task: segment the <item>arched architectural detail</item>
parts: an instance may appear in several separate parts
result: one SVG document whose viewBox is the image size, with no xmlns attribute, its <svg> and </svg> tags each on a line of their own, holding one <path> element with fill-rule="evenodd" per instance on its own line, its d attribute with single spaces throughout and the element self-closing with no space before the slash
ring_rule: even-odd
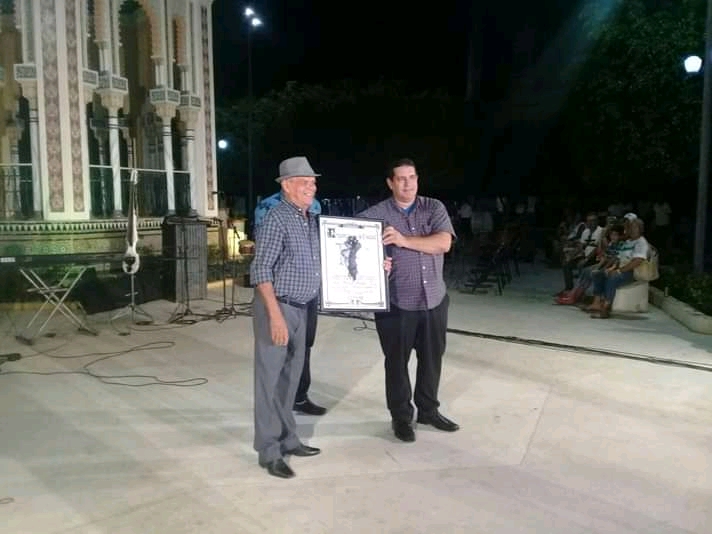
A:
<svg viewBox="0 0 712 534">
<path fill-rule="evenodd" d="M 209 20 L 210 0 L 0 0 L 0 246 L 5 221 L 31 219 L 64 222 L 123 217 L 130 167 L 139 167 L 141 217 L 160 217 L 189 210 L 203 216 L 217 215 L 210 192 L 216 188 L 212 163 L 214 134 L 212 88 L 211 53 L 212 39 Z"/>
</svg>

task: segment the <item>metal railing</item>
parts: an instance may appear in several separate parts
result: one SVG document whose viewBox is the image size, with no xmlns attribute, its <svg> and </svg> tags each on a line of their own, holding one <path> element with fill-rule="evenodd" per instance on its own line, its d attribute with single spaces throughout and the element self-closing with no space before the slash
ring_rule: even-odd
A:
<svg viewBox="0 0 712 534">
<path fill-rule="evenodd" d="M 21 163 L 19 164 L 0 164 L 0 220 L 6 220 L 29 219 L 33 217 L 32 163 Z"/>
<path fill-rule="evenodd" d="M 166 178 L 166 171 L 159 169 L 138 169 L 138 175 L 137 208 L 139 217 L 162 217 L 168 213 L 168 198 Z M 95 165 L 90 165 L 91 216 L 97 218 L 104 218 L 113 217 L 115 210 L 113 183 L 113 174 L 111 166 Z M 190 195 L 190 177 L 187 171 L 174 171 L 175 205 L 177 215 L 187 215 L 191 208 Z M 130 176 L 132 168 L 121 167 L 121 211 L 123 215 L 127 215 Z"/>
</svg>

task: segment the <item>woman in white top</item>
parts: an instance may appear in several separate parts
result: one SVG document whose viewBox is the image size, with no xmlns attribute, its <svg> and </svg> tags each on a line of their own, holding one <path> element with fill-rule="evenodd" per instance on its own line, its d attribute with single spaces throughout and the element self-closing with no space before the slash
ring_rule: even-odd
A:
<svg viewBox="0 0 712 534">
<path fill-rule="evenodd" d="M 593 278 L 593 286 L 594 302 L 589 309 L 594 312 L 592 318 L 610 318 L 610 311 L 617 290 L 620 286 L 630 283 L 634 280 L 634 269 L 644 261 L 648 259 L 649 253 L 649 244 L 643 235 L 644 229 L 644 224 L 641 218 L 627 219 L 624 226 L 627 238 L 622 244 L 619 250 L 619 257 L 618 267 L 612 268 L 596 273 Z"/>
</svg>

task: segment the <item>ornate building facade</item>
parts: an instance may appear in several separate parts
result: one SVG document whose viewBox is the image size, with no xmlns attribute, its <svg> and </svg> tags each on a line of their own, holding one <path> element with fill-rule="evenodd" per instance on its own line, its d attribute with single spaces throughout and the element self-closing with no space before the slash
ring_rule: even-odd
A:
<svg viewBox="0 0 712 534">
<path fill-rule="evenodd" d="M 211 217 L 217 215 L 214 107 L 211 0 L 0 0 L 0 255 L 10 244 L 13 252 L 41 253 L 47 242 L 55 242 L 52 252 L 99 251 L 112 245 L 98 238 L 120 232 L 124 228 L 131 169 L 138 169 L 139 214 L 144 232 L 158 231 L 162 218 L 172 214 Z M 78 233 L 88 237 L 79 248 L 76 244 Z"/>
</svg>

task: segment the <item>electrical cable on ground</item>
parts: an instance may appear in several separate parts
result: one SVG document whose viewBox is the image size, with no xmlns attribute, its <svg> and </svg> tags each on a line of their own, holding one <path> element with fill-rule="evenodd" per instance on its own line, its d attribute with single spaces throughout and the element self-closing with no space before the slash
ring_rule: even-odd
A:
<svg viewBox="0 0 712 534">
<path fill-rule="evenodd" d="M 121 385 L 131 387 L 141 387 L 155 385 L 182 387 L 194 387 L 206 384 L 208 380 L 203 377 L 169 381 L 150 375 L 100 375 L 90 370 L 90 366 L 128 353 L 151 349 L 157 350 L 175 347 L 174 341 L 158 341 L 135 346 L 125 350 L 106 353 L 91 353 L 79 355 L 63 356 L 35 350 L 36 354 L 57 359 L 70 359 L 99 356 L 77 370 L 44 372 L 30 371 L 0 371 L 0 376 L 14 374 L 42 375 L 83 374 L 110 385 Z M 548 349 L 594 355 L 683 368 L 708 372 L 712 372 L 712 366 L 696 362 L 647 355 L 564 343 L 553 342 L 537 339 L 494 334 L 454 328 L 448 328 L 447 333 L 456 335 L 506 343 L 540 347 Z M 354 331 L 376 330 L 368 323 L 375 323 L 374 319 L 358 313 L 328 312 L 320 312 L 320 315 L 360 321 L 360 325 L 353 327 Z M 207 316 L 198 322 L 215 319 L 221 324 L 227 318 L 252 316 L 249 303 L 240 303 L 234 313 L 228 316 L 213 315 Z M 158 326 L 145 329 L 130 328 L 138 332 L 150 332 L 158 330 L 169 330 L 191 326 L 186 324 L 175 326 Z M 127 383 L 122 381 L 127 379 L 141 380 L 143 383 Z"/>
<path fill-rule="evenodd" d="M 461 336 L 477 338 L 499 342 L 542 347 L 548 349 L 624 359 L 661 365 L 673 366 L 707 372 L 712 372 L 712 366 L 696 362 L 669 358 L 664 358 L 636 353 L 632 353 L 563 343 L 551 342 L 537 339 L 514 336 L 507 336 L 452 328 L 448 328 L 447 333 Z M 357 314 L 339 313 L 325 313 L 325 315 L 336 317 L 360 320 L 363 324 L 354 327 L 354 331 L 375 330 L 375 328 L 366 324 L 369 322 L 373 323 L 374 319 Z"/>
<path fill-rule="evenodd" d="M 156 341 L 138 345 L 120 351 L 104 352 L 96 352 L 74 355 L 60 355 L 55 352 L 65 346 L 68 341 L 50 350 L 39 350 L 33 347 L 29 347 L 36 354 L 28 356 L 22 356 L 21 360 L 33 357 L 44 356 L 48 358 L 62 360 L 96 357 L 78 369 L 72 370 L 50 371 L 4 371 L 0 369 L 0 376 L 7 375 L 33 375 L 42 376 L 65 375 L 85 375 L 96 379 L 105 384 L 130 387 L 161 386 L 184 387 L 196 387 L 208 383 L 208 379 L 204 377 L 198 377 L 174 380 L 166 380 L 154 375 L 131 374 L 119 375 L 99 374 L 89 368 L 94 365 L 126 354 L 148 350 L 161 350 L 175 347 L 175 341 Z M 6 316 L 17 332 L 16 326 L 7 312 Z M 14 357 L 12 360 L 8 358 L 4 361 L 17 361 Z M 4 363 L 1 358 L 0 363 Z"/>
</svg>

